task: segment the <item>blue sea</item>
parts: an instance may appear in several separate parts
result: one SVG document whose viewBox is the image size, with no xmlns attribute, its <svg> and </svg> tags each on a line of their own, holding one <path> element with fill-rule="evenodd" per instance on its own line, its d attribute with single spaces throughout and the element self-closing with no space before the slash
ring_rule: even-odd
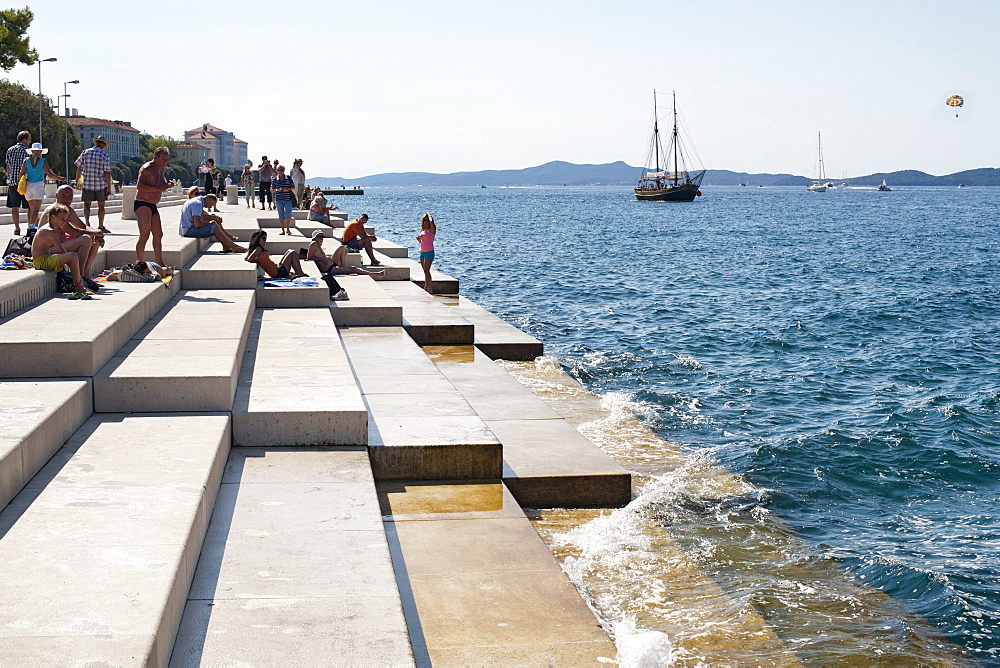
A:
<svg viewBox="0 0 1000 668">
<path fill-rule="evenodd" d="M 367 211 L 381 236 L 413 246 L 421 212 L 431 211 L 438 223 L 436 267 L 461 279 L 462 293 L 544 341 L 548 362 L 570 373 L 613 409 L 623 407 L 657 438 L 612 444 L 608 450 L 637 474 L 636 501 L 626 510 L 553 518 L 549 541 L 564 547 L 567 569 L 604 624 L 648 643 L 633 664 L 725 662 L 705 647 L 733 640 L 732 663 L 832 665 L 1000 665 L 1000 191 L 988 188 L 837 189 L 819 195 L 800 188 L 703 187 L 704 196 L 691 204 L 637 203 L 628 188 L 371 188 L 363 198 L 338 198 L 354 214 Z M 677 569 L 700 573 L 699 592 L 681 591 Z M 686 605 L 716 607 L 691 617 L 677 614 Z"/>
</svg>

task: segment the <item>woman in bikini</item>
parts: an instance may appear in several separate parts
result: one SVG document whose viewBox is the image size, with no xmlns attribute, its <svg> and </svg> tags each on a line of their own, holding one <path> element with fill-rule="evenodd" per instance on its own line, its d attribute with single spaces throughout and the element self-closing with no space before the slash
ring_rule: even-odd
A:
<svg viewBox="0 0 1000 668">
<path fill-rule="evenodd" d="M 297 251 L 289 250 L 285 252 L 280 262 L 276 264 L 264 247 L 268 234 L 263 230 L 258 230 L 251 235 L 247 254 L 244 260 L 258 265 L 265 272 L 268 277 L 280 279 L 307 276 L 302 269 Z"/>
</svg>

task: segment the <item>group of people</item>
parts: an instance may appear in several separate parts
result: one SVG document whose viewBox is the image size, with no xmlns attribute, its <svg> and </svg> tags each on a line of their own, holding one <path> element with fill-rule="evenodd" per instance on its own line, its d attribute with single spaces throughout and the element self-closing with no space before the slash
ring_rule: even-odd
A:
<svg viewBox="0 0 1000 668">
<path fill-rule="evenodd" d="M 57 188 L 56 202 L 40 213 L 45 177 L 64 180 L 53 172 L 43 156 L 48 152 L 40 143 L 31 144 L 30 132 L 19 132 L 18 143 L 6 150 L 8 192 L 7 204 L 11 209 L 16 234 L 20 234 L 19 208 L 28 208 L 29 223 L 38 225 L 31 247 L 34 268 L 57 271 L 65 265 L 71 270 L 75 298 L 89 298 L 100 286 L 91 279 L 96 252 L 105 245 L 105 202 L 112 192 L 107 140 L 100 136 L 75 160 L 76 178 L 83 188 L 84 220 L 71 207 L 76 190 L 68 184 Z M 238 245 L 236 237 L 227 232 L 218 213 L 218 178 L 213 159 L 205 162 L 205 195 L 195 185 L 181 210 L 179 235 L 190 238 L 215 238 L 227 253 L 246 253 L 245 260 L 256 264 L 271 278 L 305 277 L 299 252 L 289 251 L 276 263 L 265 249 L 267 233 L 262 230 L 254 233 L 247 248 Z M 162 222 L 157 206 L 164 192 L 175 185 L 163 173 L 171 155 L 167 146 L 155 149 L 153 159 L 141 166 L 136 182 L 137 189 L 133 207 L 138 227 L 135 265 L 143 272 L 163 277 L 173 270 L 163 261 Z M 307 191 L 301 159 L 295 160 L 289 173 L 278 160 L 269 161 L 265 155 L 258 170 L 261 178 L 257 193 L 262 207 L 277 208 L 282 236 L 291 233 L 293 203 L 309 209 L 308 219 L 329 225 L 332 209 L 318 187 Z M 338 247 L 330 256 L 323 250 L 324 231 L 314 231 L 304 259 L 314 261 L 322 275 L 359 274 L 384 277 L 384 270 L 370 271 L 346 264 L 348 251 L 366 252 L 371 266 L 380 267 L 372 245 L 378 238 L 364 230 L 369 215 L 364 214 L 346 224 Z M 430 269 L 434 258 L 435 221 L 429 212 L 420 219 L 420 263 L 424 273 L 424 288 L 431 293 L 432 285 Z M 241 178 L 248 195 L 248 206 L 254 206 L 254 176 L 247 164 Z M 98 228 L 90 227 L 90 206 L 98 202 Z M 145 262 L 145 247 L 152 237 L 154 262 Z M 23 194 L 17 190 L 23 173 L 24 177 Z"/>
<path fill-rule="evenodd" d="M 216 194 L 222 196 L 226 196 L 227 187 L 232 184 L 232 179 L 228 176 L 222 177 L 222 173 L 217 169 L 213 158 L 208 158 L 199 165 L 198 172 L 203 180 L 203 186 L 206 194 Z"/>
<path fill-rule="evenodd" d="M 21 235 L 20 216 L 21 209 L 27 209 L 29 225 L 38 225 L 41 205 L 45 195 L 45 177 L 58 181 L 68 180 L 56 174 L 45 157 L 49 150 L 38 142 L 32 143 L 30 131 L 21 131 L 17 136 L 17 142 L 6 150 L 5 161 L 8 188 L 6 205 L 10 208 L 16 235 Z M 108 142 L 102 135 L 93 139 L 93 145 L 81 153 L 74 162 L 76 169 L 74 180 L 81 186 L 85 217 L 89 225 L 91 204 L 97 201 L 99 231 L 109 232 L 104 225 L 105 215 L 105 203 L 112 191 L 112 184 L 109 156 L 107 152 Z"/>
<path fill-rule="evenodd" d="M 289 171 L 278 159 L 270 160 L 266 155 L 261 157 L 262 163 L 257 167 L 256 177 L 249 161 L 244 166 L 240 179 L 248 208 L 256 208 L 256 199 L 259 199 L 261 209 L 283 212 L 281 202 L 293 202 L 293 206 L 297 205 L 301 206 L 306 185 L 302 159 L 295 159 Z"/>
</svg>

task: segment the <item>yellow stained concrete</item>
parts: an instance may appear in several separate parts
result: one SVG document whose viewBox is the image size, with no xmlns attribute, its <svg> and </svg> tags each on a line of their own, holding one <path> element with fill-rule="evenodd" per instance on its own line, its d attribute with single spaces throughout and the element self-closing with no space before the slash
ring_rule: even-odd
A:
<svg viewBox="0 0 1000 668">
<path fill-rule="evenodd" d="M 376 484 L 398 579 L 406 584 L 405 590 L 412 599 L 409 607 L 411 634 L 418 629 L 422 637 L 414 639 L 414 647 L 423 647 L 432 665 L 548 665 L 592 665 L 615 658 L 616 649 L 502 483 L 498 481 L 465 481 L 455 484 L 438 482 L 418 483 L 397 482 Z"/>
</svg>

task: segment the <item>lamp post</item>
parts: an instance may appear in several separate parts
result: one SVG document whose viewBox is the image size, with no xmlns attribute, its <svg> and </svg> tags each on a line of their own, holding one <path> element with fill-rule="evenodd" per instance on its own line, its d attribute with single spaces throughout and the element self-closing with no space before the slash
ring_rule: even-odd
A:
<svg viewBox="0 0 1000 668">
<path fill-rule="evenodd" d="M 58 58 L 49 58 L 47 59 L 39 59 L 38 62 L 39 95 L 39 125 L 38 142 L 42 143 L 42 98 L 43 100 L 41 81 L 41 62 L 56 62 Z"/>
<path fill-rule="evenodd" d="M 67 182 L 70 182 L 68 163 L 68 128 L 69 124 L 66 118 L 68 118 L 68 98 L 70 95 L 67 91 L 67 86 L 70 84 L 80 84 L 79 80 L 73 80 L 68 82 L 64 82 L 64 95 L 62 96 L 64 104 L 64 121 L 65 125 L 64 130 L 64 141 L 65 171 Z"/>
</svg>

